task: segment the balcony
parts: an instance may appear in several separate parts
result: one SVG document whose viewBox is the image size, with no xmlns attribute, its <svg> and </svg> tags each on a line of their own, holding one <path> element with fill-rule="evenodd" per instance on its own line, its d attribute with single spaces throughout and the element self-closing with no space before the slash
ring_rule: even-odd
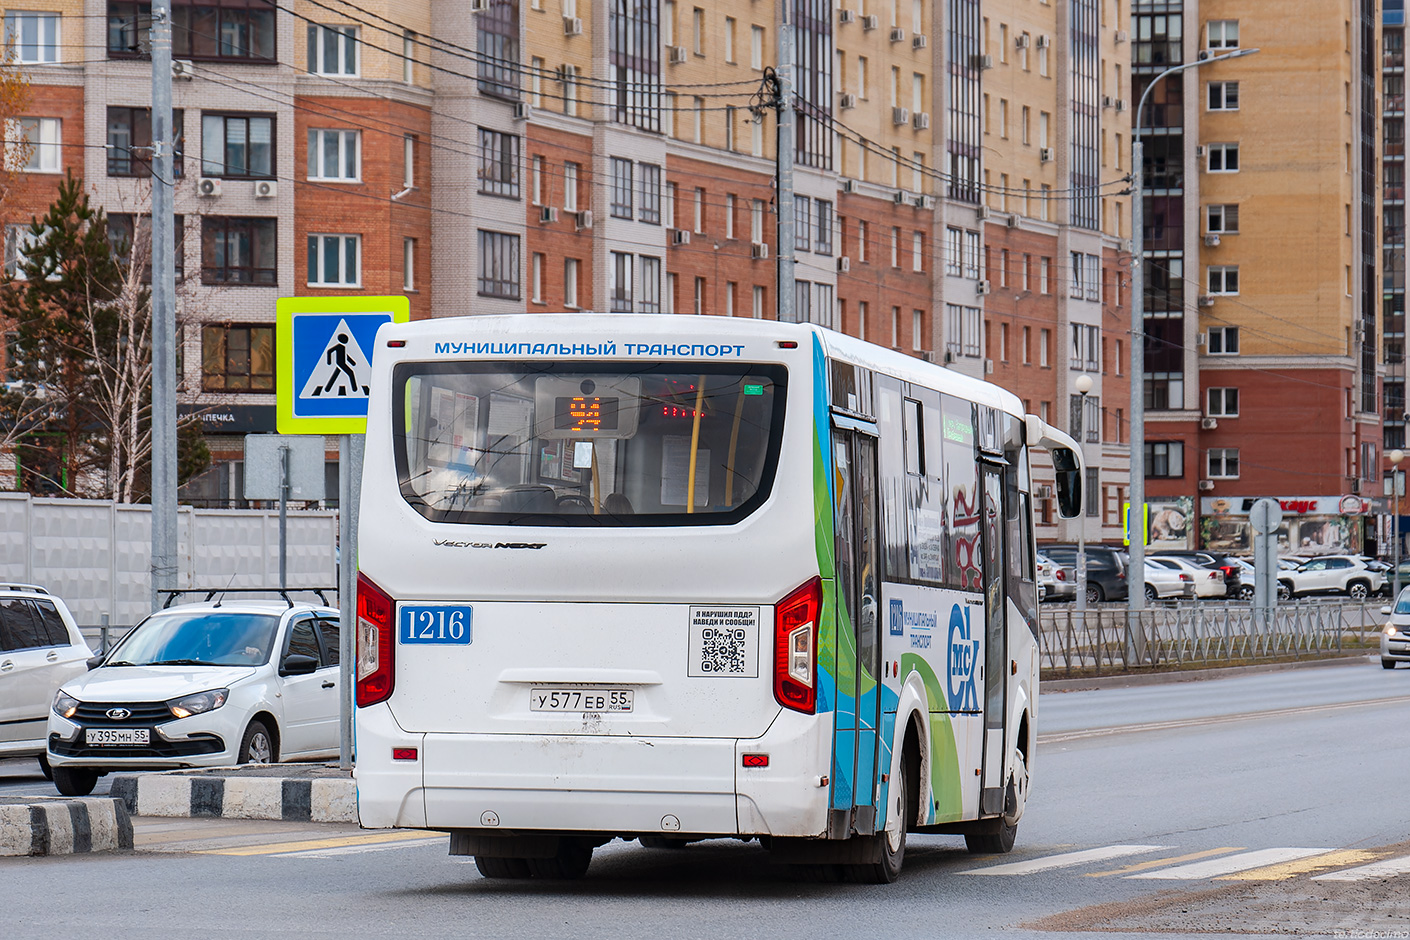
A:
<svg viewBox="0 0 1410 940">
<path fill-rule="evenodd" d="M 1388 184 L 1383 186 L 1383 203 L 1390 203 L 1403 202 L 1405 198 L 1405 188 L 1404 184 Z"/>
<path fill-rule="evenodd" d="M 1405 94 L 1388 94 L 1383 97 L 1383 116 L 1389 116 L 1404 115 Z"/>
<path fill-rule="evenodd" d="M 1388 246 L 1395 245 L 1403 245 L 1405 242 L 1405 225 L 1385 225 L 1383 228 L 1383 238 L 1384 244 Z"/>
<path fill-rule="evenodd" d="M 1396 51 L 1392 52 L 1383 52 L 1383 69 L 1389 70 L 1394 69 L 1403 69 L 1404 65 L 1404 51 Z"/>
</svg>

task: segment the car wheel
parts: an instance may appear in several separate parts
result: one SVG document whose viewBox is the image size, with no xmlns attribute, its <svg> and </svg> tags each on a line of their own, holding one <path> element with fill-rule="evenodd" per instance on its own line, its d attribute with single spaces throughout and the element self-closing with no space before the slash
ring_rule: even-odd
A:
<svg viewBox="0 0 1410 940">
<path fill-rule="evenodd" d="M 1239 588 L 1238 597 L 1243 600 L 1250 600 L 1254 598 L 1255 594 L 1255 588 L 1251 585 L 1244 584 Z"/>
<path fill-rule="evenodd" d="M 47 780 L 53 781 L 53 774 L 51 766 L 47 759 L 47 755 L 41 754 L 37 758 L 40 769 Z"/>
<path fill-rule="evenodd" d="M 85 768 L 71 768 L 60 766 L 53 768 L 53 781 L 59 793 L 65 796 L 86 796 L 92 792 L 100 775 L 98 771 Z"/>
<path fill-rule="evenodd" d="M 244 734 L 237 759 L 238 764 L 268 764 L 277 762 L 277 753 L 271 736 L 263 722 L 257 720 L 251 722 Z"/>
<path fill-rule="evenodd" d="M 1148 603 L 1153 603 L 1159 599 L 1158 593 L 1154 587 L 1148 584 L 1144 588 L 1145 598 Z"/>
<path fill-rule="evenodd" d="M 1101 586 L 1097 584 L 1089 583 L 1086 588 L 1086 596 L 1088 604 L 1094 604 L 1102 602 L 1105 598 Z"/>
<path fill-rule="evenodd" d="M 531 877 L 527 860 L 522 858 L 506 858 L 475 856 L 475 864 L 480 874 L 487 879 L 523 879 Z"/>
<path fill-rule="evenodd" d="M 1396 667 L 1397 661 L 1389 659 L 1382 659 L 1381 664 L 1384 669 L 1393 669 Z"/>
<path fill-rule="evenodd" d="M 1369 595 L 1369 587 L 1365 582 L 1357 581 L 1348 586 L 1347 591 L 1349 597 L 1355 601 L 1363 601 L 1367 599 Z"/>
<path fill-rule="evenodd" d="M 1281 582 L 1280 580 L 1277 591 L 1277 596 L 1279 600 L 1287 600 L 1292 598 L 1292 590 L 1290 585 L 1286 582 Z"/>
</svg>

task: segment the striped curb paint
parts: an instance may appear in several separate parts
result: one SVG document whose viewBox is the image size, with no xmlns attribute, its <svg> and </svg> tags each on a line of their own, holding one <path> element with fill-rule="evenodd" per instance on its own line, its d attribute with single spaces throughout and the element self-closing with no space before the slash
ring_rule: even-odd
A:
<svg viewBox="0 0 1410 940">
<path fill-rule="evenodd" d="M 57 799 L 34 802 L 0 803 L 0 856 L 32 856 L 78 854 L 133 849 L 133 827 L 127 805 L 120 799 L 86 798 L 82 799 Z"/>
<path fill-rule="evenodd" d="M 147 816 L 283 820 L 294 822 L 357 822 L 356 784 L 349 778 L 299 778 L 220 776 L 154 773 L 116 776 L 110 792 L 134 815 Z"/>
</svg>

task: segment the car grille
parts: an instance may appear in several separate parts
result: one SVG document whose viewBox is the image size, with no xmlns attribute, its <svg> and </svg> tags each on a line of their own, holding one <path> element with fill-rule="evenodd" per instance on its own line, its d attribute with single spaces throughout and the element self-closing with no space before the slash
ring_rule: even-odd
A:
<svg viewBox="0 0 1410 940">
<path fill-rule="evenodd" d="M 174 716 L 165 702 L 114 702 L 104 703 L 82 702 L 70 720 L 82 725 L 90 725 L 104 727 L 119 727 L 148 726 L 174 720 Z M 130 713 L 126 718 L 114 718 L 109 716 L 108 712 L 114 709 L 123 709 Z"/>
<path fill-rule="evenodd" d="M 56 755 L 73 758 L 113 760 L 120 762 L 157 758 L 177 758 L 219 753 L 225 749 L 225 744 L 219 736 L 212 734 L 193 735 L 189 740 L 169 742 L 161 740 L 154 735 L 151 745 L 145 746 L 112 746 L 90 747 L 80 743 L 78 737 L 72 742 L 64 741 L 57 733 L 49 736 L 49 750 Z"/>
</svg>

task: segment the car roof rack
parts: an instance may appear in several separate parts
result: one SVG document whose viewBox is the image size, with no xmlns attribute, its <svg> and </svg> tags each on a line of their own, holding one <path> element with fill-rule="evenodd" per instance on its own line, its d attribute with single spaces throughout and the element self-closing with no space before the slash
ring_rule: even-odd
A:
<svg viewBox="0 0 1410 940">
<path fill-rule="evenodd" d="M 226 594 L 274 594 L 280 597 L 292 608 L 296 605 L 289 595 L 293 593 L 314 593 L 318 598 L 324 607 L 332 606 L 328 603 L 325 592 L 336 590 L 336 587 L 275 588 L 247 587 L 237 588 L 219 588 L 160 589 L 155 593 L 167 596 L 161 608 L 166 609 L 182 595 L 195 594 L 204 594 L 206 603 L 216 599 L 215 606 L 219 607 Z"/>
<path fill-rule="evenodd" d="M 0 583 L 0 590 L 9 591 L 27 591 L 50 596 L 50 592 L 45 588 L 38 585 L 23 583 L 5 582 L 7 583 Z"/>
</svg>

